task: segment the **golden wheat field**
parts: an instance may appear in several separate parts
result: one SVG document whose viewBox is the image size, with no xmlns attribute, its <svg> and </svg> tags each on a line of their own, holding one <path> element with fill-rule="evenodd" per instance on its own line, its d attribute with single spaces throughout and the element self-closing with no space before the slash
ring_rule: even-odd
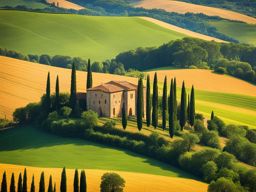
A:
<svg viewBox="0 0 256 192">
<path fill-rule="evenodd" d="M 144 0 L 139 2 L 139 3 L 134 6 L 138 7 L 142 7 L 148 9 L 162 9 L 166 11 L 173 12 L 181 13 L 183 14 L 188 12 L 197 13 L 202 13 L 211 16 L 217 16 L 221 17 L 225 19 L 240 21 L 250 24 L 256 24 L 256 18 L 255 18 L 242 14 L 236 12 L 223 9 L 205 6 L 188 3 L 174 0 Z"/>
<path fill-rule="evenodd" d="M 175 192 L 179 191 L 186 192 L 207 192 L 207 184 L 191 179 L 186 179 L 174 177 L 170 177 L 153 175 L 136 173 L 128 172 L 114 171 L 124 178 L 126 182 L 124 191 L 129 192 Z M 0 170 L 2 171 L 0 175 L 0 179 L 2 179 L 2 172 L 6 170 L 7 176 L 7 181 L 9 186 L 10 183 L 11 173 L 15 173 L 15 180 L 17 183 L 19 173 L 23 172 L 25 168 L 27 169 L 28 189 L 30 186 L 32 175 L 36 176 L 35 177 L 35 186 L 37 192 L 41 172 L 44 171 L 45 177 L 46 191 L 48 185 L 49 177 L 51 174 L 53 179 L 53 183 L 56 183 L 56 188 L 59 192 L 59 186 L 61 174 L 62 169 L 58 168 L 40 168 L 24 166 L 5 164 L 0 164 Z M 89 169 L 86 171 L 87 183 L 88 189 L 87 187 L 88 192 L 95 192 L 100 191 L 100 183 L 101 177 L 104 173 L 112 171 L 99 170 L 95 170 Z M 73 191 L 73 186 L 74 170 L 70 169 L 66 169 L 67 177 L 67 191 Z"/>
<path fill-rule="evenodd" d="M 70 2 L 66 0 L 47 0 L 48 3 L 54 3 L 55 5 L 59 4 L 57 5 L 62 8 L 69 9 L 80 10 L 85 8 L 81 6 L 74 3 Z"/>
</svg>

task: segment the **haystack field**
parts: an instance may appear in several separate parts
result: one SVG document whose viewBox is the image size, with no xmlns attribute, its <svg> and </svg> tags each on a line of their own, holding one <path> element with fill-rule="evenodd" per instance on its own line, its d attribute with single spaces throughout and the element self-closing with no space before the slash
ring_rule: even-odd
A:
<svg viewBox="0 0 256 192">
<path fill-rule="evenodd" d="M 195 38 L 202 39 L 208 41 L 224 42 L 226 42 L 220 39 L 205 35 L 188 30 L 165 22 L 152 18 L 148 17 L 140 17 L 140 18 L 153 23 L 158 25 L 164 28 L 181 33 L 188 36 Z"/>
<path fill-rule="evenodd" d="M 125 187 L 125 192 L 156 192 L 154 191 L 163 192 L 174 192 L 178 191 L 187 192 L 207 192 L 207 184 L 195 180 L 189 179 L 178 178 L 172 177 L 160 176 L 145 174 L 114 171 L 124 178 L 126 182 Z M 41 168 L 22 166 L 7 164 L 0 164 L 0 168 L 3 172 L 5 170 L 7 174 L 7 181 L 9 186 L 12 171 L 15 173 L 16 182 L 17 182 L 18 174 L 24 171 L 25 167 L 27 169 L 28 183 L 28 188 L 30 187 L 31 179 L 33 174 L 35 177 L 35 181 L 36 191 L 38 190 L 38 186 L 41 172 L 44 171 L 45 175 L 45 179 L 46 189 L 47 189 L 49 179 L 49 175 L 52 175 L 53 179 L 53 183 L 56 183 L 56 188 L 58 192 L 60 187 L 59 185 L 61 174 L 62 169 L 56 168 Z M 100 191 L 100 185 L 101 177 L 104 173 L 112 171 L 101 170 L 97 170 L 87 169 L 86 172 L 87 180 L 88 192 L 93 192 Z M 67 177 L 67 191 L 73 191 L 73 186 L 74 170 L 70 169 L 66 169 Z M 2 172 L 0 175 L 0 179 L 2 179 Z"/>
<path fill-rule="evenodd" d="M 54 3 L 56 7 L 58 4 L 58 8 L 59 7 L 67 9 L 71 9 L 78 10 L 85 9 L 85 8 L 81 6 L 66 0 L 47 0 L 48 3 Z"/>
<path fill-rule="evenodd" d="M 134 6 L 138 7 L 142 7 L 148 9 L 162 9 L 169 12 L 174 12 L 181 13 L 183 14 L 188 12 L 197 13 L 202 13 L 211 16 L 217 16 L 221 17 L 225 19 L 232 20 L 241 21 L 250 24 L 256 24 L 256 18 L 255 18 L 242 14 L 236 12 L 223 9 L 210 7 L 206 6 L 193 4 L 180 1 L 172 0 L 144 0 L 139 2 L 139 3 Z"/>
</svg>

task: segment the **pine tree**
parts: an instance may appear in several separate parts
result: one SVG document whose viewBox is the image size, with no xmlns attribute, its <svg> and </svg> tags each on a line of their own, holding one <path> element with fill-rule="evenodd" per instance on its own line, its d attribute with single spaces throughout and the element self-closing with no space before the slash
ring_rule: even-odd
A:
<svg viewBox="0 0 256 192">
<path fill-rule="evenodd" d="M 81 171 L 80 180 L 80 192 L 87 192 L 87 188 L 86 175 L 84 170 Z"/>
<path fill-rule="evenodd" d="M 10 187 L 10 192 L 15 192 L 16 191 L 15 182 L 15 178 L 14 173 L 12 173 Z"/>
<path fill-rule="evenodd" d="M 55 95 L 55 109 L 58 113 L 60 109 L 60 103 L 59 88 L 59 77 L 57 76 L 56 80 Z"/>
<path fill-rule="evenodd" d="M 166 123 L 167 107 L 167 77 L 165 76 L 163 89 L 162 104 L 162 127 L 164 131 L 166 128 Z"/>
<path fill-rule="evenodd" d="M 67 184 L 66 171 L 65 166 L 62 171 L 61 177 L 60 192 L 66 192 L 67 190 Z"/>
<path fill-rule="evenodd" d="M 125 104 L 123 104 L 122 111 L 122 126 L 124 130 L 126 129 L 127 125 L 127 116 L 126 111 Z"/>
<path fill-rule="evenodd" d="M 93 83 L 92 74 L 91 66 L 90 59 L 88 60 L 87 75 L 87 88 L 86 86 L 87 89 L 92 88 Z"/>
<path fill-rule="evenodd" d="M 23 192 L 27 192 L 27 175 L 26 168 L 25 168 L 23 176 L 23 183 L 22 190 Z"/>
<path fill-rule="evenodd" d="M 148 127 L 150 126 L 151 122 L 151 98 L 150 83 L 150 77 L 148 74 L 147 79 L 147 85 L 146 90 L 147 88 L 146 93 L 146 122 Z"/>
<path fill-rule="evenodd" d="M 44 172 L 42 172 L 40 177 L 39 188 L 39 192 L 45 192 L 45 183 L 44 176 Z"/>
<path fill-rule="evenodd" d="M 53 192 L 53 187 L 52 180 L 52 176 L 50 175 L 48 188 L 48 192 Z"/>
<path fill-rule="evenodd" d="M 30 192 L 35 192 L 35 188 L 34 179 L 34 174 L 32 177 L 31 187 L 30 188 Z"/>
<path fill-rule="evenodd" d="M 186 123 L 186 118 L 187 102 L 186 90 L 184 80 L 182 86 L 181 98 L 180 113 L 180 123 L 181 129 L 182 131 Z"/>
<path fill-rule="evenodd" d="M 152 105 L 152 124 L 154 127 L 155 129 L 158 125 L 158 86 L 157 73 L 155 73 L 154 77 L 153 90 Z"/>
<path fill-rule="evenodd" d="M 79 192 L 79 174 L 77 168 L 75 171 L 74 177 L 74 181 L 73 186 L 74 190 L 72 191 L 77 192 Z"/>
<path fill-rule="evenodd" d="M 3 174 L 1 186 L 1 192 L 7 192 L 7 183 L 6 172 L 3 173 Z"/>
<path fill-rule="evenodd" d="M 45 106 L 44 106 L 46 114 L 48 114 L 50 112 L 51 106 L 51 100 L 50 85 L 50 72 L 48 72 L 46 87 L 46 91 L 45 102 Z"/>
<path fill-rule="evenodd" d="M 174 98 L 175 100 L 174 91 L 174 83 L 172 78 L 171 83 L 170 89 L 169 104 L 169 134 L 172 139 L 174 135 L 175 125 L 175 102 Z"/>
<path fill-rule="evenodd" d="M 188 102 L 190 102 L 189 113 L 189 122 L 191 126 L 194 126 L 195 118 L 195 97 L 194 86 L 192 86 L 191 93 L 190 101 Z"/>
<path fill-rule="evenodd" d="M 136 109 L 137 115 L 137 125 L 139 132 L 142 128 L 142 124 L 143 112 L 144 107 L 143 109 L 143 81 L 141 77 L 138 81 L 137 94 L 137 101 L 136 105 L 137 105 L 136 107 L 137 111 Z"/>
<path fill-rule="evenodd" d="M 22 176 L 20 172 L 18 180 L 18 192 L 22 192 L 23 187 L 22 186 Z"/>
<path fill-rule="evenodd" d="M 178 118 L 178 112 L 177 111 L 178 107 L 177 100 L 177 90 L 176 92 L 177 88 L 176 78 L 174 78 L 174 82 L 173 86 L 174 90 L 174 103 L 175 101 L 174 106 L 174 118 L 176 122 Z"/>
<path fill-rule="evenodd" d="M 212 111 L 211 114 L 211 120 L 213 120 L 215 116 L 214 111 Z"/>
<path fill-rule="evenodd" d="M 71 83 L 70 98 L 70 106 L 72 109 L 72 116 L 75 116 L 77 112 L 77 95 L 76 80 L 76 68 L 74 62 L 72 65 Z"/>
</svg>

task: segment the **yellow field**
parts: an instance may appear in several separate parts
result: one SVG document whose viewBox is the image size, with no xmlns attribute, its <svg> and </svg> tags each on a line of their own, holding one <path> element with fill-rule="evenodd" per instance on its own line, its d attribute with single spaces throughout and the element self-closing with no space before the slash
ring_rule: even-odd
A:
<svg viewBox="0 0 256 192">
<path fill-rule="evenodd" d="M 124 178 L 126 182 L 124 191 L 129 192 L 175 192 L 179 191 L 186 192 L 207 192 L 207 184 L 191 179 L 187 179 L 172 177 L 161 176 L 145 174 L 116 171 L 114 171 Z M 56 183 L 56 188 L 59 192 L 59 186 L 61 174 L 62 169 L 58 168 L 40 168 L 30 167 L 26 166 L 28 179 L 28 190 L 30 187 L 31 179 L 33 174 L 35 177 L 36 192 L 38 190 L 38 186 L 41 172 L 44 171 L 45 175 L 45 179 L 46 189 L 47 190 L 49 178 L 49 175 L 52 175 L 53 179 L 53 183 Z M 112 171 L 98 170 L 92 170 L 88 169 L 90 170 L 85 170 L 87 179 L 88 192 L 94 192 L 99 191 L 100 187 L 100 180 L 102 175 L 107 172 L 111 172 Z M 7 177 L 8 187 L 10 183 L 11 173 L 15 173 L 15 180 L 17 183 L 19 173 L 24 171 L 25 166 L 12 165 L 8 164 L 0 164 L 1 173 L 0 178 L 2 181 L 2 172 L 5 171 L 7 172 Z M 67 169 L 67 191 L 73 191 L 73 186 L 74 170 Z"/>
<path fill-rule="evenodd" d="M 242 14 L 236 12 L 223 9 L 199 5 L 184 2 L 173 0 L 144 0 L 139 2 L 139 3 L 134 6 L 138 7 L 142 7 L 148 9 L 152 9 L 156 8 L 157 9 L 162 9 L 169 12 L 174 12 L 181 13 L 183 14 L 188 12 L 197 13 L 202 13 L 211 16 L 217 16 L 221 17 L 225 19 L 240 21 L 250 24 L 256 24 L 256 18 L 255 18 Z"/>
<path fill-rule="evenodd" d="M 62 8 L 69 9 L 80 10 L 85 8 L 81 6 L 74 3 L 70 2 L 66 0 L 47 0 L 48 3 L 54 3 L 56 6 L 58 2 L 58 6 Z"/>
</svg>

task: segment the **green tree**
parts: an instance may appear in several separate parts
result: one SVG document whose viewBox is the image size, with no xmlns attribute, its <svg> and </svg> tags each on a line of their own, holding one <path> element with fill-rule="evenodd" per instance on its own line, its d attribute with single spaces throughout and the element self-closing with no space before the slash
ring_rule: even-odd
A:
<svg viewBox="0 0 256 192">
<path fill-rule="evenodd" d="M 157 73 L 155 73 L 154 77 L 153 90 L 152 105 L 152 124 L 154 127 L 155 129 L 158 125 L 158 86 Z"/>
<path fill-rule="evenodd" d="M 166 128 L 167 108 L 167 77 L 165 76 L 163 89 L 162 102 L 162 127 L 164 131 Z"/>
<path fill-rule="evenodd" d="M 76 80 L 76 68 L 74 62 L 72 65 L 71 80 L 70 98 L 70 106 L 72 109 L 72 116 L 75 116 L 77 112 L 77 95 Z"/>
<path fill-rule="evenodd" d="M 202 168 L 203 177 L 206 182 L 209 182 L 215 179 L 217 171 L 218 171 L 218 168 L 215 162 L 213 161 L 209 161 L 203 165 Z"/>
<path fill-rule="evenodd" d="M 51 100 L 50 85 L 50 72 L 48 72 L 47 78 L 46 89 L 46 93 L 44 107 L 46 113 L 47 115 L 50 111 L 51 107 Z"/>
<path fill-rule="evenodd" d="M 7 192 L 7 183 L 6 172 L 3 173 L 3 174 L 1 186 L 1 192 Z"/>
<path fill-rule="evenodd" d="M 20 172 L 18 180 L 18 192 L 22 192 L 22 187 L 23 189 L 22 184 L 22 176 Z"/>
<path fill-rule="evenodd" d="M 60 109 L 60 102 L 59 87 L 59 79 L 58 75 L 56 79 L 55 94 L 55 109 L 58 113 Z"/>
<path fill-rule="evenodd" d="M 172 78 L 171 83 L 170 89 L 169 104 L 169 134 L 172 139 L 174 135 L 175 125 L 175 102 L 174 98 L 175 100 L 174 93 L 174 83 Z"/>
<path fill-rule="evenodd" d="M 101 178 L 101 182 L 100 189 L 101 187 L 101 192 L 123 192 L 123 188 L 125 187 L 125 180 L 119 175 L 115 173 L 105 173 Z"/>
<path fill-rule="evenodd" d="M 178 109 L 177 102 L 177 87 L 176 78 L 174 78 L 173 86 L 174 92 L 174 118 L 175 122 L 176 122 L 178 118 L 178 114 L 177 109 Z"/>
<path fill-rule="evenodd" d="M 14 173 L 12 173 L 10 187 L 10 192 L 15 192 L 16 191 L 15 182 L 15 178 Z"/>
<path fill-rule="evenodd" d="M 66 171 L 65 166 L 62 171 L 61 178 L 60 188 L 60 192 L 66 192 L 67 190 L 67 184 Z"/>
<path fill-rule="evenodd" d="M 190 95 L 188 93 L 188 99 L 187 112 L 187 118 L 189 122 L 190 119 Z"/>
<path fill-rule="evenodd" d="M 85 126 L 87 129 L 91 129 L 95 127 L 97 125 L 98 119 L 98 114 L 95 112 L 91 110 L 83 112 L 81 116 L 83 121 L 84 121 Z"/>
<path fill-rule="evenodd" d="M 30 192 L 35 192 L 35 188 L 34 179 L 34 174 L 32 177 L 31 187 L 30 188 Z"/>
<path fill-rule="evenodd" d="M 189 109 L 189 122 L 191 126 L 194 126 L 195 118 L 195 97 L 194 86 L 192 86 L 191 95 L 189 103 L 190 103 L 189 106 L 190 106 Z"/>
<path fill-rule="evenodd" d="M 87 188 L 86 175 L 84 170 L 82 170 L 80 176 L 80 192 L 87 192 Z"/>
<path fill-rule="evenodd" d="M 26 168 L 25 168 L 23 176 L 23 185 L 22 190 L 23 192 L 27 192 L 27 175 Z"/>
<path fill-rule="evenodd" d="M 181 97 L 180 112 L 180 126 L 182 131 L 186 123 L 186 115 L 187 105 L 187 101 L 186 90 L 184 81 L 183 80 L 182 88 Z"/>
<path fill-rule="evenodd" d="M 56 184 L 55 182 L 53 192 L 56 192 Z"/>
<path fill-rule="evenodd" d="M 137 125 L 139 132 L 142 128 L 142 124 L 143 112 L 144 107 L 143 109 L 143 81 L 141 77 L 138 81 L 137 96 L 137 104 L 136 102 L 137 107 L 136 105 L 137 111 L 136 109 L 137 115 Z"/>
<path fill-rule="evenodd" d="M 42 172 L 40 177 L 39 188 L 39 192 L 45 192 L 45 183 L 44 176 L 44 172 Z"/>
<path fill-rule="evenodd" d="M 123 129 L 126 129 L 127 125 L 127 116 L 126 111 L 125 104 L 123 104 L 122 111 L 122 125 Z"/>
<path fill-rule="evenodd" d="M 50 175 L 48 187 L 48 192 L 53 192 L 53 187 L 52 180 L 52 176 Z"/>
<path fill-rule="evenodd" d="M 235 184 L 229 179 L 227 179 L 223 177 L 220 178 L 216 181 L 212 182 L 208 187 L 208 192 L 227 192 L 225 191 L 230 192 L 240 192 L 245 191 L 240 187 L 242 186 L 238 186 Z"/>
<path fill-rule="evenodd" d="M 146 93 L 146 122 L 148 127 L 150 126 L 151 122 L 151 98 L 150 83 L 150 77 L 148 74 L 147 79 L 147 85 L 146 90 L 147 88 Z"/>
<path fill-rule="evenodd" d="M 74 180 L 73 184 L 74 192 L 79 192 L 79 174 L 77 169 L 76 168 L 74 176 Z"/>
<path fill-rule="evenodd" d="M 88 62 L 87 73 L 87 88 L 86 86 L 87 89 L 92 88 L 93 83 L 92 74 L 91 63 L 89 58 Z"/>
<path fill-rule="evenodd" d="M 215 116 L 214 113 L 214 111 L 212 111 L 211 114 L 211 120 L 213 120 Z"/>
</svg>

